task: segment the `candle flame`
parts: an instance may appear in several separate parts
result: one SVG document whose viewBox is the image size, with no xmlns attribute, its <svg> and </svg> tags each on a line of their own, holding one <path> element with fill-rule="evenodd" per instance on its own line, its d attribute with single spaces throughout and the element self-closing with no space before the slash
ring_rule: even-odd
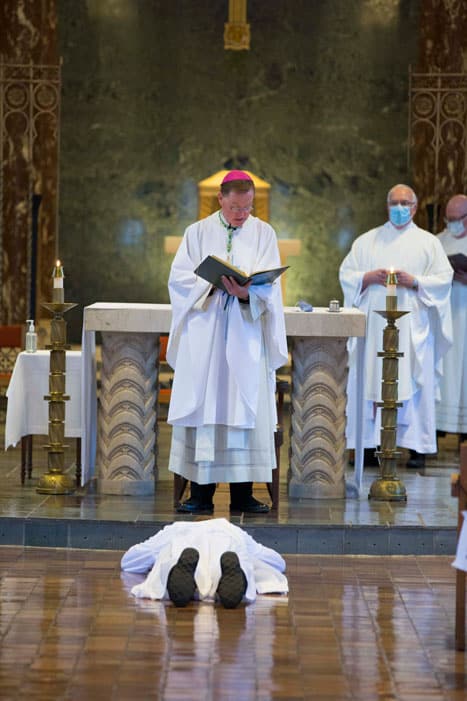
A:
<svg viewBox="0 0 467 701">
<path fill-rule="evenodd" d="M 61 262 L 58 258 L 56 262 L 56 267 L 60 267 L 61 266 Z"/>
<path fill-rule="evenodd" d="M 391 267 L 389 272 L 391 273 L 389 274 L 393 274 L 394 273 L 394 269 L 395 268 Z"/>
</svg>

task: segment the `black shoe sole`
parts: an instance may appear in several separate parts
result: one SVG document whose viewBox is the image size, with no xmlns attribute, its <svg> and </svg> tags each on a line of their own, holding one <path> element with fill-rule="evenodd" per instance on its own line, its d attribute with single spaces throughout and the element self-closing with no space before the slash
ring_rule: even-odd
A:
<svg viewBox="0 0 467 701">
<path fill-rule="evenodd" d="M 185 607 L 193 597 L 196 589 L 196 584 L 194 578 L 194 574 L 199 558 L 199 554 L 197 550 L 193 548 L 185 548 L 182 552 L 177 562 L 172 568 L 169 573 L 167 583 L 167 589 L 169 597 L 176 607 Z"/>
<path fill-rule="evenodd" d="M 222 575 L 219 581 L 217 591 L 221 604 L 226 608 L 234 608 L 238 606 L 242 600 L 247 588 L 247 580 L 245 574 L 241 568 L 237 554 L 228 550 L 222 555 L 220 560 Z"/>
</svg>

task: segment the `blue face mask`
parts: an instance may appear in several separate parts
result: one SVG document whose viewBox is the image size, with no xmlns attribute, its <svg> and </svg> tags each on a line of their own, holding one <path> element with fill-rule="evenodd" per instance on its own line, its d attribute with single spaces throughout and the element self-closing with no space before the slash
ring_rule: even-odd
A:
<svg viewBox="0 0 467 701">
<path fill-rule="evenodd" d="M 391 222 L 394 226 L 399 227 L 406 225 L 411 219 L 411 206 L 399 205 L 393 205 L 389 207 L 389 218 Z"/>
<path fill-rule="evenodd" d="M 464 226 L 463 219 L 459 220 L 451 221 L 446 221 L 446 227 L 448 232 L 454 236 L 462 234 L 464 231 Z"/>
</svg>

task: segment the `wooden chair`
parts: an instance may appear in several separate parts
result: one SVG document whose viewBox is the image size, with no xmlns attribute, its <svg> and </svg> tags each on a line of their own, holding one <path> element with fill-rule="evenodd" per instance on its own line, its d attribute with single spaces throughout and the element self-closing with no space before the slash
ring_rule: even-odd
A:
<svg viewBox="0 0 467 701">
<path fill-rule="evenodd" d="M 280 449 L 283 443 L 283 415 L 284 395 L 289 389 L 289 383 L 286 381 L 276 381 L 276 388 L 278 424 L 276 428 L 275 437 L 276 468 L 272 472 L 272 482 L 266 484 L 271 501 L 271 511 L 277 511 L 279 501 L 280 479 Z M 173 499 L 175 508 L 181 502 L 188 483 L 188 480 L 180 475 L 174 473 L 174 480 Z"/>
<path fill-rule="evenodd" d="M 466 612 L 465 598 L 466 594 L 466 572 L 462 570 L 456 569 L 456 586 L 455 609 L 455 645 L 456 649 L 461 651 L 465 650 L 465 634 Z M 464 520 L 462 512 L 467 509 L 467 441 L 461 444 L 460 449 L 460 472 L 451 476 L 451 495 L 458 498 L 458 524 L 457 531 L 459 536 Z"/>
</svg>

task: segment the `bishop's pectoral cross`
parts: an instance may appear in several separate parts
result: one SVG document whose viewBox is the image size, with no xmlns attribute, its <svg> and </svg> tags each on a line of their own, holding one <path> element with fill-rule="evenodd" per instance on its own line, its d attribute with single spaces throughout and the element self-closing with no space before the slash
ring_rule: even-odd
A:
<svg viewBox="0 0 467 701">
<path fill-rule="evenodd" d="M 224 48 L 231 50 L 249 50 L 250 46 L 250 26 L 247 22 L 247 0 L 229 0 L 229 12 L 228 21 L 224 26 Z"/>
</svg>

